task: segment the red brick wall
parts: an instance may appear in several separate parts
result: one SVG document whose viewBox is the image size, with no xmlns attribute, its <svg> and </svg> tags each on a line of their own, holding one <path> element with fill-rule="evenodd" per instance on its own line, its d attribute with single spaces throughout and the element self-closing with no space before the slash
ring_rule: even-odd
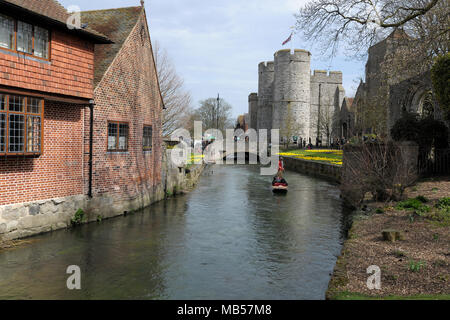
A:
<svg viewBox="0 0 450 320">
<path fill-rule="evenodd" d="M 38 157 L 0 157 L 0 205 L 26 202 L 83 194 L 83 181 L 82 172 L 83 164 L 82 151 L 83 135 L 82 106 L 46 101 L 44 113 L 44 153 Z"/>
<path fill-rule="evenodd" d="M 15 87 L 71 96 L 86 98 L 91 99 L 93 96 L 93 84 L 94 44 L 71 35 L 55 30 L 51 32 L 51 48 L 50 63 L 37 59 L 37 61 L 25 59 L 23 54 L 20 54 L 20 58 L 14 53 L 9 54 L 0 51 L 0 84 Z"/>
<path fill-rule="evenodd" d="M 114 194 L 117 198 L 126 199 L 132 198 L 144 190 L 161 183 L 161 125 L 162 103 L 159 92 L 155 67 L 153 63 L 152 49 L 145 18 L 145 14 L 143 14 L 111 66 L 95 90 L 95 105 L 94 126 L 95 130 L 94 141 L 94 171 L 93 192 L 94 196 L 105 193 Z M 112 120 L 129 123 L 129 150 L 125 153 L 107 153 L 107 123 Z M 149 153 L 143 153 L 142 143 L 143 129 L 144 124 L 153 126 L 153 151 Z M 89 119 L 88 110 L 86 110 L 85 123 L 86 132 L 85 139 L 86 143 L 88 138 Z M 142 41 L 141 34 L 142 27 L 145 28 L 145 36 Z M 86 153 L 89 144 L 85 143 Z M 86 165 L 86 178 L 88 169 Z M 87 155 L 85 160 L 87 164 Z"/>
</svg>

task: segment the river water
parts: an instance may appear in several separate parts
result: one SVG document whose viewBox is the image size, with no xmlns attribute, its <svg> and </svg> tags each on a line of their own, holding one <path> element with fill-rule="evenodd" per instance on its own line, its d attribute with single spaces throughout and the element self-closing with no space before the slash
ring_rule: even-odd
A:
<svg viewBox="0 0 450 320">
<path fill-rule="evenodd" d="M 0 252 L 0 299 L 296 299 L 324 299 L 327 286 L 343 241 L 343 223 L 345 209 L 334 184 L 322 180 L 292 172 L 285 172 L 290 189 L 287 195 L 273 195 L 270 188 L 271 178 L 259 175 L 259 166 L 222 165 L 210 167 L 205 170 L 197 188 L 188 194 L 157 203 L 140 212 L 71 229 L 58 231 L 31 238 L 32 243 L 12 250 Z M 81 290 L 68 290 L 66 269 L 71 264 L 81 268 Z"/>
</svg>

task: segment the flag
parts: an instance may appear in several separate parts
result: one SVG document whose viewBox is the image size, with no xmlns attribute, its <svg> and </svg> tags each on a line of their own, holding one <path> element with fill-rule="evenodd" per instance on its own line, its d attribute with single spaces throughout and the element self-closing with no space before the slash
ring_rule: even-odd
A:
<svg viewBox="0 0 450 320">
<path fill-rule="evenodd" d="M 293 33 L 291 33 L 288 39 L 285 40 L 282 44 L 283 46 L 292 40 L 292 37 Z"/>
</svg>

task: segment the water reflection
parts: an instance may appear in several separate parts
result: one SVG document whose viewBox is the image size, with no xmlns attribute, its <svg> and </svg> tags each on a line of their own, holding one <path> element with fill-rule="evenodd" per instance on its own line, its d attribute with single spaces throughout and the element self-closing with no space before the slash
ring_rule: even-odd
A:
<svg viewBox="0 0 450 320">
<path fill-rule="evenodd" d="M 37 242 L 25 247 L 0 253 L 0 299 L 322 299 L 337 256 L 341 247 L 341 223 L 343 207 L 336 187 L 325 181 L 291 172 L 285 173 L 291 190 L 286 196 L 273 195 L 270 189 L 271 177 L 259 176 L 259 166 L 217 166 L 212 169 L 214 173 L 203 176 L 198 187 L 190 194 L 158 203 L 139 213 L 84 226 L 72 230 L 60 231 L 36 237 Z M 82 291 L 69 291 L 66 287 L 67 275 L 65 271 L 68 265 L 79 265 L 82 271 Z"/>
</svg>

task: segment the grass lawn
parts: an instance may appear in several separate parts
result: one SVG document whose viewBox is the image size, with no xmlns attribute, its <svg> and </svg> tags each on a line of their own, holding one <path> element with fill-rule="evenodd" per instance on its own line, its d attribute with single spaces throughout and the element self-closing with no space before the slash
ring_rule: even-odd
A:
<svg viewBox="0 0 450 320">
<path fill-rule="evenodd" d="M 311 150 L 304 150 L 301 149 L 297 150 L 289 150 L 283 151 L 279 153 L 280 156 L 284 156 L 297 158 L 305 160 L 315 161 L 332 164 L 337 165 L 342 165 L 342 150 L 315 149 Z"/>
<path fill-rule="evenodd" d="M 388 296 L 370 296 L 357 293 L 346 292 L 342 292 L 337 294 L 332 297 L 333 300 L 450 300 L 450 295 L 443 294 L 443 295 L 438 294 L 436 295 L 432 295 L 424 294 L 426 295 L 403 296 L 394 295 Z"/>
</svg>

